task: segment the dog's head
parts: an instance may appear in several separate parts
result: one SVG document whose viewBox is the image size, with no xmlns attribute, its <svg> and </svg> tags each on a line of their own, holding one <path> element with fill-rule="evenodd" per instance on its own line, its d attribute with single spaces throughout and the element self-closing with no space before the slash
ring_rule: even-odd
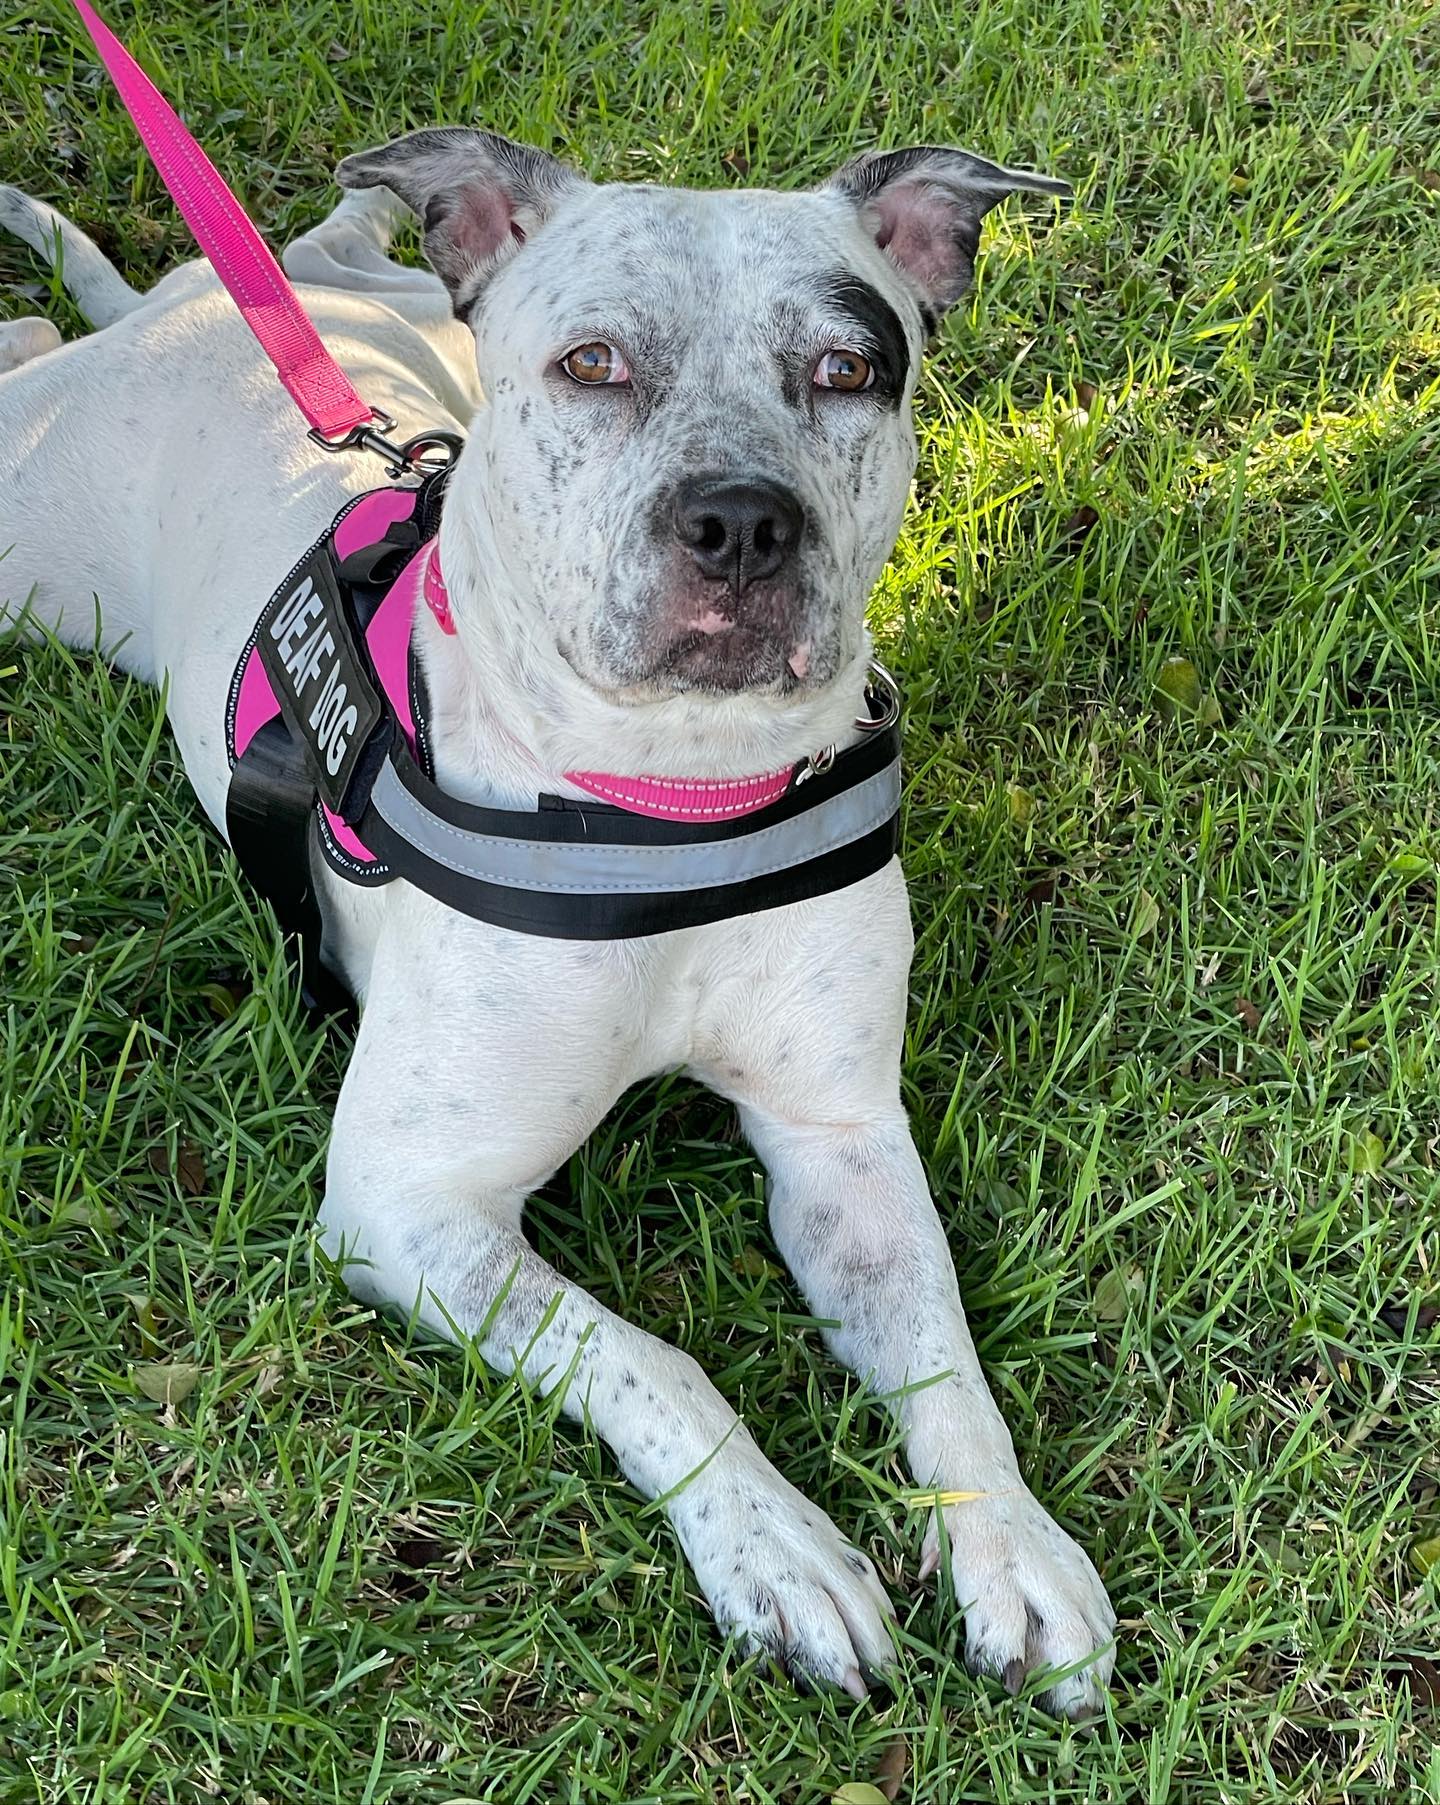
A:
<svg viewBox="0 0 1440 1805">
<path fill-rule="evenodd" d="M 864 605 L 896 538 L 915 460 L 910 407 L 923 341 L 969 284 L 983 215 L 1017 189 L 1065 195 L 1065 183 L 951 149 L 925 147 L 861 156 L 814 191 L 703 191 L 592 183 L 547 154 L 478 130 L 425 130 L 340 163 L 344 187 L 388 186 L 423 218 L 426 252 L 475 337 L 486 400 L 461 467 L 488 520 L 483 542 L 531 617 L 527 623 L 589 688 L 616 703 L 662 702 L 678 693 L 800 697 L 853 679 L 865 654 Z"/>
</svg>

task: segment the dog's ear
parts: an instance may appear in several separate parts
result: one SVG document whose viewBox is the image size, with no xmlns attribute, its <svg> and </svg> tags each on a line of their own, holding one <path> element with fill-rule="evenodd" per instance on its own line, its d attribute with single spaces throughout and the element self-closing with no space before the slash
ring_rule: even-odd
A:
<svg viewBox="0 0 1440 1805">
<path fill-rule="evenodd" d="M 487 280 L 549 216 L 561 199 L 589 185 L 586 179 L 548 153 L 488 132 L 466 128 L 422 129 L 383 146 L 346 157 L 337 167 L 336 180 L 345 189 L 387 186 L 423 220 L 425 254 L 450 291 L 457 315 L 465 317 Z"/>
<path fill-rule="evenodd" d="M 1015 192 L 1034 192 L 1065 197 L 1073 191 L 1065 181 L 1028 170 L 1003 167 L 962 149 L 921 146 L 893 151 L 866 153 L 839 169 L 822 187 L 841 192 L 861 210 L 867 228 L 916 291 L 929 330 L 970 285 L 983 216 Z"/>
</svg>

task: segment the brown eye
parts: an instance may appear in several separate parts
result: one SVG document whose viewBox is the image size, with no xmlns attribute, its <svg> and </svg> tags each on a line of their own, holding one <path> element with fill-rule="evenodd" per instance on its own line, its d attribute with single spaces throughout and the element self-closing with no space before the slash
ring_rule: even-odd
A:
<svg viewBox="0 0 1440 1805">
<path fill-rule="evenodd" d="M 573 380 L 588 385 L 622 384 L 629 381 L 629 371 L 619 350 L 612 345 L 598 341 L 575 347 L 561 361 L 561 366 Z"/>
<path fill-rule="evenodd" d="M 854 392 L 866 389 L 873 384 L 875 372 L 869 361 L 859 353 L 851 350 L 837 349 L 827 353 L 816 367 L 813 378 L 815 386 L 846 392 Z"/>
</svg>

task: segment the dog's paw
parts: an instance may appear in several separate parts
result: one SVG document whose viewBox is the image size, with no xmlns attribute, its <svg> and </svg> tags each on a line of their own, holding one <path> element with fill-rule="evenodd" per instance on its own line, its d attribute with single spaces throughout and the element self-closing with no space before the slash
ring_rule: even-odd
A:
<svg viewBox="0 0 1440 1805">
<path fill-rule="evenodd" d="M 57 328 L 47 319 L 32 317 L 0 324 L 0 374 L 4 374 L 41 355 L 59 347 L 63 341 Z"/>
<path fill-rule="evenodd" d="M 866 1696 L 865 1676 L 881 1676 L 896 1658 L 887 1625 L 895 1613 L 869 1559 L 853 1547 L 824 1514 L 761 1459 L 732 1462 L 716 1461 L 670 1501 L 669 1512 L 692 1568 L 721 1629 L 737 1635 L 750 1651 L 769 1651 L 799 1682 L 836 1684 L 858 1700 Z"/>
<path fill-rule="evenodd" d="M 1031 1674 L 1041 1669 L 1071 1669 L 1038 1695 L 1043 1706 L 1058 1715 L 1080 1718 L 1099 1709 L 1114 1665 L 1115 1614 L 1098 1573 L 1086 1553 L 1062 1531 L 1027 1490 L 1021 1489 L 944 1507 L 954 1594 L 965 1614 L 967 1663 L 972 1671 L 996 1676 L 1012 1694 L 1018 1693 Z M 938 1522 L 932 1520 L 919 1572 L 922 1581 L 942 1563 Z"/>
</svg>

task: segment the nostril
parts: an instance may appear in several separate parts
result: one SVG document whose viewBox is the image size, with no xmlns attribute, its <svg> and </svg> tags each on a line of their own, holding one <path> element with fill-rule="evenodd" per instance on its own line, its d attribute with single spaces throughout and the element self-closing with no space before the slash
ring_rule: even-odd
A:
<svg viewBox="0 0 1440 1805">
<path fill-rule="evenodd" d="M 673 534 L 688 550 L 706 579 L 726 582 L 737 594 L 753 583 L 773 577 L 783 567 L 799 541 L 804 517 L 798 501 L 789 491 L 769 482 L 700 478 L 684 483 L 674 499 L 671 521 Z"/>
</svg>

